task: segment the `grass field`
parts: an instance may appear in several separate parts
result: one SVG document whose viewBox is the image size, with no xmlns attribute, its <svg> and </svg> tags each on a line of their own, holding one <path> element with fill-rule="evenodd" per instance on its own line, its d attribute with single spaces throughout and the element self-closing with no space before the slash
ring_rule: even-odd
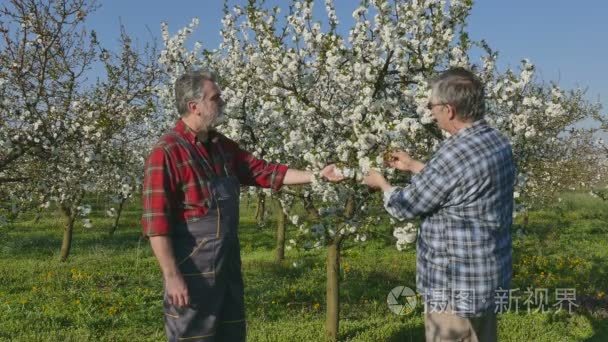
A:
<svg viewBox="0 0 608 342">
<path fill-rule="evenodd" d="M 116 234 L 110 238 L 106 232 L 111 223 L 109 219 L 94 216 L 95 228 L 87 229 L 77 226 L 71 255 L 67 263 L 58 262 L 62 223 L 59 216 L 49 215 L 36 224 L 27 216 L 14 224 L 0 228 L 0 340 L 15 341 L 162 341 L 164 337 L 161 306 L 162 292 L 161 275 L 147 242 L 139 238 L 138 210 L 132 206 L 127 211 Z M 514 280 L 511 288 L 548 288 L 551 292 L 557 288 L 576 288 L 578 309 L 574 312 L 527 313 L 525 308 L 499 315 L 499 338 L 503 341 L 608 341 L 608 203 L 580 194 L 567 194 L 559 204 L 545 210 L 531 212 L 526 234 L 514 236 Z M 288 251 L 283 265 L 274 263 L 274 234 L 271 221 L 268 228 L 260 229 L 253 222 L 252 211 L 244 205 L 240 228 L 248 321 L 249 341 L 322 341 L 324 334 L 325 259 L 323 251 Z M 388 227 L 379 227 L 378 236 L 345 251 L 342 262 L 340 339 L 350 341 L 418 341 L 424 339 L 422 309 L 405 316 L 397 316 L 389 311 L 386 302 L 387 292 L 399 285 L 415 288 L 415 249 L 397 252 Z"/>
</svg>

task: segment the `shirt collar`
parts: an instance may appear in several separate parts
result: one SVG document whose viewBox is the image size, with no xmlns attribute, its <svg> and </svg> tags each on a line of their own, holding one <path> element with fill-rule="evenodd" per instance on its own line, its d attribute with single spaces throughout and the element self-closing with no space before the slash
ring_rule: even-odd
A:
<svg viewBox="0 0 608 342">
<path fill-rule="evenodd" d="M 473 122 L 471 126 L 462 129 L 457 132 L 449 137 L 449 138 L 445 139 L 445 142 L 454 140 L 459 138 L 470 134 L 478 130 L 481 126 L 485 126 L 487 123 L 485 119 L 480 119 L 478 120 Z"/>
<path fill-rule="evenodd" d="M 199 140 L 195 132 L 186 125 L 183 120 L 179 119 L 174 127 L 174 131 L 181 135 L 183 137 L 189 142 L 195 145 Z M 217 132 L 215 130 L 211 129 L 208 134 L 208 141 L 210 141 L 217 136 Z"/>
</svg>

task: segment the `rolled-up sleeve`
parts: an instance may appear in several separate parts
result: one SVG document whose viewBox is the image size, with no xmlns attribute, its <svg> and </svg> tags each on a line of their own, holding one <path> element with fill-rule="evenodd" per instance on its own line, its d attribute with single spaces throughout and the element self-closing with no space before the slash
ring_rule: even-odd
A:
<svg viewBox="0 0 608 342">
<path fill-rule="evenodd" d="M 159 235 L 167 235 L 171 233 L 171 223 L 173 219 L 175 203 L 175 193 L 176 189 L 175 176 L 176 170 L 172 167 L 166 152 L 162 147 L 155 147 L 149 156 L 146 162 L 142 193 L 142 234 L 147 237 Z"/>
<path fill-rule="evenodd" d="M 282 187 L 285 176 L 288 169 L 287 165 L 275 163 L 271 163 L 255 157 L 250 153 L 237 147 L 236 164 L 237 173 L 240 183 L 244 185 L 256 186 L 264 188 L 270 188 L 277 191 Z"/>
<path fill-rule="evenodd" d="M 402 188 L 395 187 L 384 193 L 384 205 L 389 214 L 399 219 L 411 219 L 415 217 L 425 215 L 434 212 L 441 205 L 445 202 L 449 195 L 453 190 L 457 181 L 456 177 L 447 173 L 441 171 L 432 165 L 427 165 L 420 173 L 412 178 L 410 185 Z"/>
</svg>

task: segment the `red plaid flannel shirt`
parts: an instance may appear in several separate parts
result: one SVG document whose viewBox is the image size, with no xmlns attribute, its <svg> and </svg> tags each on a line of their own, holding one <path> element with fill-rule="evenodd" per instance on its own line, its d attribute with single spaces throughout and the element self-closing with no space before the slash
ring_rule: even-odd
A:
<svg viewBox="0 0 608 342">
<path fill-rule="evenodd" d="M 190 151 L 179 144 L 176 137 L 170 134 L 165 134 L 150 153 L 146 163 L 142 195 L 143 208 L 142 225 L 144 236 L 166 235 L 171 233 L 172 223 L 177 222 L 184 222 L 191 218 L 201 217 L 206 215 L 208 209 L 205 202 L 209 197 L 209 192 L 205 184 L 201 184 L 198 180 L 192 165 L 197 163 L 191 159 Z M 210 132 L 209 139 L 216 142 L 209 144 L 210 151 L 199 141 L 194 133 L 180 119 L 173 130 L 193 146 L 195 150 L 211 164 L 217 175 L 224 176 L 223 163 L 218 146 L 220 144 L 226 158 L 226 167 L 231 174 L 236 176 L 241 184 L 279 190 L 283 184 L 283 180 L 288 168 L 286 165 L 269 163 L 263 160 L 255 158 L 252 154 L 239 148 L 237 143 L 216 132 Z M 207 175 L 203 174 L 203 183 L 207 179 Z"/>
</svg>

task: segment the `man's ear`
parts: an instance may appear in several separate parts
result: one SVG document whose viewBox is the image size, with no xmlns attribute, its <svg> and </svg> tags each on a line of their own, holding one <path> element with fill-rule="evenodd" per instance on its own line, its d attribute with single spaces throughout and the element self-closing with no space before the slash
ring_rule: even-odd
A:
<svg viewBox="0 0 608 342">
<path fill-rule="evenodd" d="M 448 119 L 450 120 L 454 120 L 456 116 L 456 112 L 455 107 L 449 104 L 446 106 L 448 109 Z"/>
<path fill-rule="evenodd" d="M 187 109 L 189 113 L 191 113 L 195 112 L 197 107 L 197 103 L 194 101 L 189 101 L 187 104 Z"/>
</svg>

